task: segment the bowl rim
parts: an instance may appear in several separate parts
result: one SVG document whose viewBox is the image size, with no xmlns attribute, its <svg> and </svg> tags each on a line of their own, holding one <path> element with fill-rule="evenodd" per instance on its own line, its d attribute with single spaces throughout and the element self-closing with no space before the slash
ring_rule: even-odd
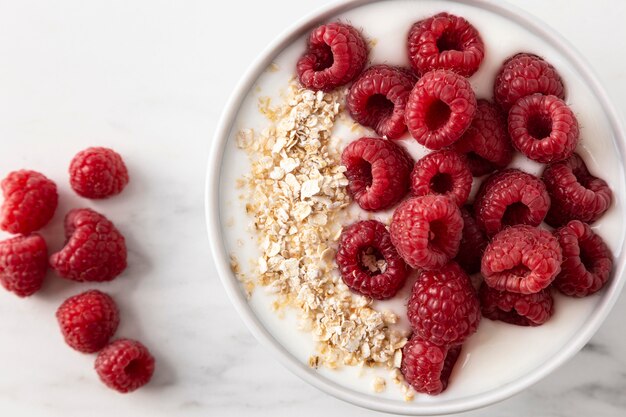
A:
<svg viewBox="0 0 626 417">
<path fill-rule="evenodd" d="M 484 407 L 511 397 L 542 379 L 575 355 L 595 333 L 606 318 L 617 300 L 624 284 L 624 271 L 626 264 L 624 253 L 624 236 L 620 242 L 619 252 L 614 265 L 613 278 L 598 306 L 584 324 L 581 329 L 562 350 L 550 357 L 544 364 L 518 379 L 486 392 L 442 403 L 411 403 L 376 397 L 343 386 L 313 371 L 281 345 L 257 318 L 230 267 L 222 232 L 222 224 L 220 219 L 219 192 L 223 153 L 242 103 L 255 82 L 276 55 L 291 43 L 322 22 L 351 9 L 383 0 L 338 0 L 314 11 L 296 22 L 283 32 L 260 54 L 237 84 L 221 116 L 212 141 L 206 174 L 205 193 L 205 217 L 211 252 L 219 276 L 231 302 L 249 330 L 263 346 L 267 348 L 279 362 L 293 373 L 311 385 L 337 398 L 368 409 L 398 414 L 413 415 L 438 415 L 462 412 Z M 498 0 L 448 0 L 454 2 L 484 9 L 516 22 L 543 39 L 560 52 L 587 83 L 602 107 L 615 137 L 615 144 L 623 162 L 626 158 L 626 135 L 621 119 L 594 73 L 585 60 L 568 41 L 536 17 L 512 4 Z M 626 196 L 619 197 L 622 207 L 626 207 Z M 624 174 L 623 163 L 621 169 Z"/>
</svg>

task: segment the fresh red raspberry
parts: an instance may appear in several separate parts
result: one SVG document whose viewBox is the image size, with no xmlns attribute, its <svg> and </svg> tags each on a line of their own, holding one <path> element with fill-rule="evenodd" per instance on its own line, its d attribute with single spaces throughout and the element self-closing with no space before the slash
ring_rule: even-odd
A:
<svg viewBox="0 0 626 417">
<path fill-rule="evenodd" d="M 592 175 L 589 171 L 582 158 L 574 153 L 569 159 L 549 165 L 544 171 L 542 177 L 552 201 L 550 209 L 546 218 L 546 222 L 555 228 L 564 225 L 571 220 L 579 220 L 591 224 L 604 214 L 611 204 L 612 198 L 611 190 L 605 181 Z"/>
<path fill-rule="evenodd" d="M 351 289 L 357 293 L 377 299 L 385 299 L 393 297 L 403 285 L 409 272 L 409 268 L 397 252 L 391 241 L 389 233 L 383 224 L 375 220 L 359 221 L 344 229 L 341 234 L 339 248 L 336 258 L 344 283 Z"/>
<path fill-rule="evenodd" d="M 32 295 L 40 289 L 46 276 L 47 264 L 47 246 L 45 241 L 39 234 L 33 234 L 28 236 L 19 236 L 0 242 L 0 283 L 6 289 L 14 293 L 20 297 L 26 297 Z"/>
<path fill-rule="evenodd" d="M 126 339 L 119 339 L 106 346 L 98 355 L 95 362 L 95 369 L 103 383 L 109 387 L 121 393 L 128 393 L 134 391 L 148 383 L 151 379 L 155 368 L 155 359 L 144 345 L 137 341 Z"/>
<path fill-rule="evenodd" d="M 462 206 L 466 202 L 471 190 L 473 178 L 468 166 L 464 157 L 452 150 L 441 150 L 430 153 L 418 161 L 414 166 L 411 176 L 411 189 L 413 195 L 418 196 L 433 194 L 444 195 L 452 199 L 458 206 Z"/>
<path fill-rule="evenodd" d="M 62 277 L 76 281 L 109 281 L 115 278 L 126 268 L 127 251 L 124 237 L 106 217 L 90 209 L 74 209 L 69 212 L 65 219 L 65 229 L 67 242 L 64 248 L 50 257 L 50 265 Z"/>
<path fill-rule="evenodd" d="M 330 23 L 314 29 L 309 36 L 307 50 L 297 62 L 297 74 L 302 85 L 308 89 L 328 91 L 346 84 L 356 78 L 361 72 L 365 66 L 368 54 L 367 45 L 360 32 L 350 25 L 339 23 Z"/>
<path fill-rule="evenodd" d="M 362 209 L 372 211 L 387 209 L 397 203 L 408 193 L 410 184 L 410 173 L 414 163 L 410 155 L 400 146 L 388 140 L 363 137 L 349 144 L 342 153 L 342 164 L 347 168 L 345 175 L 349 181 L 348 190 L 350 194 Z"/>
<path fill-rule="evenodd" d="M 507 112 L 519 99 L 535 93 L 547 95 L 553 95 L 563 99 L 565 98 L 565 90 L 562 79 L 554 67 L 540 57 L 532 54 L 524 53 L 519 53 L 507 59 L 497 75 L 494 86 L 494 97 L 496 102 Z"/>
<path fill-rule="evenodd" d="M 508 128 L 513 146 L 527 157 L 541 163 L 549 163 L 563 160 L 572 155 L 579 139 L 579 129 L 577 120 L 571 109 L 560 99 L 555 96 L 547 96 L 540 94 L 534 94 L 520 99 L 511 107 L 508 117 Z"/>
<path fill-rule="evenodd" d="M 478 224 L 486 233 L 488 237 L 493 236 L 505 227 L 520 224 L 525 224 L 537 227 L 543 220 L 550 206 L 550 198 L 542 181 L 534 176 L 516 169 L 507 169 L 491 175 L 481 185 L 474 202 L 475 217 Z"/>
<path fill-rule="evenodd" d="M 460 345 L 449 347 L 436 345 L 426 340 L 422 340 L 414 335 L 403 348 L 402 353 L 401 372 L 406 380 L 417 392 L 424 393 L 431 395 L 436 395 L 447 389 L 449 378 L 462 349 Z"/>
<path fill-rule="evenodd" d="M 468 129 L 459 140 L 452 145 L 453 149 L 466 155 L 470 170 L 474 176 L 483 176 L 497 169 L 505 168 L 512 161 L 513 149 L 509 137 L 506 118 L 500 109 L 494 104 L 481 98 L 477 103 L 476 113 Z"/>
<path fill-rule="evenodd" d="M 487 285 L 498 290 L 526 294 L 536 293 L 549 286 L 561 270 L 562 251 L 558 241 L 550 232 L 527 225 L 516 225 L 503 230 L 494 237 L 485 250 L 481 264 L 481 272 Z"/>
<path fill-rule="evenodd" d="M 520 326 L 537 326 L 546 322 L 552 315 L 554 310 L 553 305 L 553 298 L 548 288 L 535 293 L 529 294 L 514 293 L 506 291 L 499 291 L 490 287 L 483 281 L 479 291 L 479 295 L 482 315 L 488 319 L 501 321 Z"/>
<path fill-rule="evenodd" d="M 486 237 L 476 222 L 473 213 L 473 207 L 469 205 L 461 207 L 461 213 L 464 224 L 461 240 L 458 253 L 454 260 L 469 274 L 473 274 L 480 271 L 480 265 L 483 254 L 488 242 Z"/>
<path fill-rule="evenodd" d="M 444 69 L 453 71 L 468 78 L 478 70 L 484 56 L 484 44 L 477 30 L 464 18 L 446 13 L 439 13 L 427 19 L 416 22 L 411 28 L 408 37 L 408 54 L 411 65 L 419 75 L 435 69 Z"/>
<path fill-rule="evenodd" d="M 119 312 L 114 300 L 108 295 L 97 290 L 90 290 L 66 299 L 57 310 L 56 315 L 61 331 L 67 344 L 77 351 L 85 353 L 93 353 L 102 349 L 114 334 L 119 324 Z"/>
<path fill-rule="evenodd" d="M 421 271 L 413 287 L 407 306 L 408 319 L 416 334 L 422 339 L 441 346 L 462 344 L 468 337 L 476 331 L 481 316 L 479 300 L 469 277 L 461 267 L 454 262 L 450 262 L 437 271 Z"/>
<path fill-rule="evenodd" d="M 457 254 L 462 234 L 463 220 L 458 206 L 448 197 L 436 195 L 428 195 L 408 199 L 399 205 L 394 212 L 390 228 L 391 239 L 398 252 L 410 267 L 432 270 L 440 268 Z"/>
<path fill-rule="evenodd" d="M 48 223 L 53 216 L 58 204 L 58 197 L 56 184 L 38 172 L 26 170 L 13 171 L 1 181 L 1 186 L 5 200 L 0 209 L 0 229 L 13 234 L 27 234 L 40 229 Z"/>
<path fill-rule="evenodd" d="M 443 70 L 436 70 L 427 73 L 416 83 L 409 96 L 405 112 L 406 124 L 410 133 L 417 142 L 430 149 L 437 150 L 450 145 L 459 139 L 469 127 L 476 111 L 476 100 L 475 95 L 468 80 L 454 72 Z"/>
<path fill-rule="evenodd" d="M 554 232 L 561 246 L 563 253 L 563 261 L 560 274 L 555 279 L 553 285 L 561 292 L 569 296 L 584 297 L 598 291 L 605 285 L 609 278 L 613 264 L 611 253 L 602 238 L 594 233 L 589 225 L 577 220 L 573 220 L 566 225 L 558 229 Z"/>
<path fill-rule="evenodd" d="M 129 181 L 128 171 L 120 155 L 111 149 L 100 147 L 91 147 L 80 152 L 72 159 L 69 170 L 70 176 L 70 184 L 76 193 L 86 198 L 97 199 L 107 198 L 120 193 Z"/>
<path fill-rule="evenodd" d="M 411 71 L 400 67 L 394 67 L 386 65 L 378 65 L 369 68 L 357 79 L 351 87 L 346 99 L 346 106 L 353 119 L 362 125 L 373 128 L 378 135 L 391 139 L 398 139 L 406 132 L 405 115 L 405 109 L 409 94 L 417 79 Z"/>
</svg>

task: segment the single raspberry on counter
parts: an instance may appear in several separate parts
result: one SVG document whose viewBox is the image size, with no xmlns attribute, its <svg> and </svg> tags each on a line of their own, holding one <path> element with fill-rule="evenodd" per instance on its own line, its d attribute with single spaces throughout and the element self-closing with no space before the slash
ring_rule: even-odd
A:
<svg viewBox="0 0 626 417">
<path fill-rule="evenodd" d="M 401 372 L 406 380 L 417 392 L 424 393 L 431 395 L 437 395 L 447 388 L 450 376 L 461 351 L 461 346 L 438 346 L 428 341 L 422 340 L 415 336 L 413 336 L 402 349 L 402 353 Z"/>
<path fill-rule="evenodd" d="M 112 149 L 100 147 L 91 147 L 80 152 L 72 159 L 69 170 L 71 186 L 76 193 L 84 197 L 92 199 L 100 199 L 110 197 L 120 193 L 129 182 L 129 178 L 127 169 L 120 155 Z"/>
<path fill-rule="evenodd" d="M 487 285 L 497 290 L 526 294 L 536 293 L 549 286 L 561 270 L 562 251 L 558 241 L 550 232 L 527 225 L 516 225 L 503 230 L 494 237 L 485 250 L 481 264 L 481 272 Z"/>
<path fill-rule="evenodd" d="M 555 228 L 566 224 L 571 220 L 578 220 L 588 223 L 592 223 L 605 213 L 611 204 L 612 198 L 611 190 L 605 181 L 592 175 L 589 171 L 582 158 L 577 154 L 573 154 L 569 159 L 549 165 L 544 171 L 542 177 L 552 201 L 550 209 L 546 218 L 546 222 Z"/>
<path fill-rule="evenodd" d="M 390 235 L 384 224 L 374 220 L 356 222 L 343 230 L 340 238 L 339 249 L 336 256 L 336 261 L 339 267 L 343 280 L 349 288 L 358 293 L 376 299 L 385 299 L 393 297 L 403 285 L 409 272 L 409 268 L 397 252 L 391 241 Z"/>
<path fill-rule="evenodd" d="M 67 242 L 64 248 L 50 257 L 50 266 L 62 277 L 76 281 L 110 281 L 119 275 L 127 266 L 127 251 L 124 237 L 113 224 L 104 216 L 90 209 L 74 209 L 67 214 L 65 220 L 65 229 Z"/>
<path fill-rule="evenodd" d="M 12 172 L 2 180 L 1 185 L 4 197 L 4 201 L 0 210 L 0 229 L 13 234 L 28 234 L 44 227 L 52 218 L 57 207 L 58 201 L 57 187 L 52 181 L 40 173 L 28 170 L 20 170 Z"/>
<path fill-rule="evenodd" d="M 391 239 L 398 252 L 410 267 L 430 270 L 440 268 L 457 254 L 462 234 L 463 222 L 459 208 L 452 200 L 447 197 L 436 195 L 428 195 L 408 199 L 399 205 L 394 212 L 390 228 Z"/>
<path fill-rule="evenodd" d="M 461 137 L 469 127 L 476 111 L 476 98 L 471 86 L 467 79 L 453 72 L 444 70 L 435 70 L 425 74 L 415 85 L 409 96 L 405 112 L 406 125 L 413 138 L 422 145 L 434 151 L 451 145 Z"/>
<path fill-rule="evenodd" d="M 309 35 L 307 49 L 297 63 L 296 69 L 299 80 L 304 87 L 310 89 L 328 91 L 348 83 L 356 78 L 361 72 L 365 66 L 368 54 L 367 45 L 361 33 L 352 26 L 341 23 L 331 23 L 317 27 Z"/>
<path fill-rule="evenodd" d="M 483 176 L 497 169 L 505 168 L 512 161 L 513 151 L 508 132 L 506 117 L 496 105 L 481 98 L 477 103 L 476 113 L 468 129 L 459 140 L 452 145 L 453 149 L 466 155 L 470 170 L 474 176 Z"/>
<path fill-rule="evenodd" d="M 408 54 L 410 63 L 419 75 L 435 69 L 444 69 L 453 71 L 467 78 L 477 71 L 484 57 L 485 47 L 478 31 L 464 18 L 443 12 L 417 22 L 411 27 L 408 37 Z"/>
<path fill-rule="evenodd" d="M 373 128 L 378 135 L 391 139 L 398 139 L 406 132 L 405 115 L 405 109 L 409 94 L 418 78 L 411 71 L 404 68 L 385 65 L 378 65 L 369 68 L 352 84 L 346 99 L 346 106 L 353 119 L 362 125 Z"/>
<path fill-rule="evenodd" d="M 38 233 L 26 236 L 19 236 L 0 242 L 0 283 L 6 289 L 14 293 L 20 297 L 26 297 L 32 295 L 40 289 L 46 275 L 47 265 L 47 246 L 45 241 Z"/>
<path fill-rule="evenodd" d="M 520 224 L 538 226 L 543 220 L 547 213 L 550 206 L 550 198 L 542 181 L 532 175 L 516 169 L 507 169 L 493 174 L 484 181 L 479 190 L 474 202 L 475 217 L 478 224 L 486 233 L 488 237 L 493 236 L 505 227 Z"/>
<path fill-rule="evenodd" d="M 119 324 L 119 314 L 118 309 L 114 301 L 109 295 L 97 290 L 89 290 L 65 300 L 57 310 L 56 315 L 61 331 L 67 344 L 77 351 L 85 353 L 93 353 L 101 350 L 115 333 Z"/>
<path fill-rule="evenodd" d="M 480 265 L 483 254 L 488 242 L 486 237 L 476 222 L 473 213 L 473 207 L 470 205 L 461 206 L 461 213 L 464 223 L 461 240 L 458 253 L 454 260 L 469 274 L 480 272 Z"/>
<path fill-rule="evenodd" d="M 556 96 L 561 99 L 565 99 L 565 89 L 561 77 L 553 66 L 540 57 L 536 55 L 525 53 L 519 53 L 506 60 L 496 77 L 494 88 L 494 97 L 496 102 L 507 112 L 519 99 L 537 93 Z"/>
<path fill-rule="evenodd" d="M 608 281 L 612 267 L 612 255 L 602 238 L 594 233 L 590 226 L 578 220 L 574 220 L 554 232 L 561 246 L 563 253 L 563 261 L 560 272 L 555 279 L 553 285 L 561 292 L 567 295 L 577 297 L 584 297 L 600 290 Z"/>
<path fill-rule="evenodd" d="M 144 345 L 137 341 L 126 339 L 119 339 L 114 341 L 104 348 L 98 355 L 95 362 L 95 369 L 103 383 L 109 387 L 121 393 L 128 393 L 134 391 L 148 383 L 151 379 L 153 375 L 155 367 L 155 359 Z"/>
<path fill-rule="evenodd" d="M 444 195 L 452 199 L 458 206 L 462 206 L 466 202 L 471 190 L 473 178 L 468 166 L 464 157 L 456 152 L 451 150 L 441 150 L 430 153 L 419 160 L 414 166 L 411 176 L 411 188 L 413 196 L 419 196 L 431 194 Z"/>
<path fill-rule="evenodd" d="M 554 309 L 552 296 L 548 288 L 542 290 L 536 293 L 528 294 L 513 293 L 506 291 L 499 291 L 490 287 L 483 281 L 479 293 L 482 315 L 488 319 L 501 321 L 520 326 L 538 326 L 544 323 L 552 316 Z"/>
<path fill-rule="evenodd" d="M 555 96 L 547 96 L 540 94 L 534 94 L 520 99 L 511 107 L 508 117 L 508 128 L 513 146 L 527 157 L 541 163 L 550 163 L 564 160 L 571 156 L 579 141 L 579 132 L 578 121 L 570 108 L 562 100 Z"/>
<path fill-rule="evenodd" d="M 389 208 L 398 202 L 408 193 L 410 184 L 410 173 L 414 162 L 406 150 L 400 146 L 388 140 L 364 137 L 350 143 L 345 149 L 342 154 L 341 160 L 346 169 L 345 175 L 349 181 L 348 190 L 350 194 L 363 210 L 376 211 Z"/>
</svg>

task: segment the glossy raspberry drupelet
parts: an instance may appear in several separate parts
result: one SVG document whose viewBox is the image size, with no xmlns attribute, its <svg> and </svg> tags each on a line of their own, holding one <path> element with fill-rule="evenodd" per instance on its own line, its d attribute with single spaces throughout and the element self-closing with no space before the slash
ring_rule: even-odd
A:
<svg viewBox="0 0 626 417">
<path fill-rule="evenodd" d="M 411 191 L 414 196 L 419 196 L 431 194 L 444 195 L 452 199 L 458 206 L 462 206 L 466 202 L 471 190 L 473 178 L 468 166 L 464 157 L 456 152 L 451 150 L 439 150 L 431 153 L 418 160 L 414 166 L 411 176 Z"/>
<path fill-rule="evenodd" d="M 553 299 L 549 289 L 547 288 L 536 293 L 528 294 L 513 293 L 506 291 L 499 291 L 492 288 L 483 282 L 479 291 L 479 295 L 482 315 L 488 319 L 501 321 L 520 326 L 538 326 L 546 322 L 552 315 L 554 311 Z"/>
<path fill-rule="evenodd" d="M 578 121 L 570 108 L 562 100 L 555 96 L 547 96 L 539 94 L 533 94 L 517 101 L 509 111 L 508 120 L 509 133 L 513 146 L 527 157 L 541 163 L 549 163 L 563 160 L 572 155 L 579 141 L 579 132 Z"/>
<path fill-rule="evenodd" d="M 483 59 L 485 47 L 478 31 L 465 18 L 446 13 L 439 13 L 427 19 L 416 22 L 411 28 L 408 37 L 408 54 L 410 63 L 419 75 L 435 69 L 444 69 L 453 71 L 467 78 L 477 71 Z"/>
<path fill-rule="evenodd" d="M 407 313 L 409 321 L 416 335 L 420 338 L 440 346 L 461 344 L 472 334 L 476 331 L 480 320 L 480 304 L 475 290 L 466 272 L 456 262 L 451 262 L 436 271 L 421 271 L 413 287 L 407 306 Z"/>
<path fill-rule="evenodd" d="M 532 175 L 516 169 L 508 169 L 494 173 L 484 181 L 478 192 L 474 203 L 475 217 L 478 224 L 486 233 L 489 238 L 507 226 L 522 224 L 537 226 L 542 222 L 550 207 L 550 198 L 542 181 Z"/>
<path fill-rule="evenodd" d="M 555 279 L 553 285 L 561 292 L 569 296 L 584 297 L 600 290 L 608 281 L 612 267 L 612 255 L 602 238 L 594 233 L 590 226 L 580 221 L 574 220 L 554 232 L 561 246 L 563 253 L 563 261 L 559 275 Z"/>
<path fill-rule="evenodd" d="M 413 336 L 402 349 L 402 354 L 401 371 L 406 381 L 418 392 L 433 395 L 439 394 L 447 388 L 450 376 L 461 351 L 461 346 L 455 346 L 449 347 L 436 345 L 428 341 L 422 340 L 415 336 Z"/>
<path fill-rule="evenodd" d="M 47 260 L 47 246 L 45 241 L 38 233 L 26 236 L 19 236 L 0 242 L 0 283 L 4 288 L 20 297 L 26 297 L 32 295 L 40 289 L 43 283 L 48 265 Z"/>
<path fill-rule="evenodd" d="M 494 237 L 485 250 L 481 264 L 481 272 L 487 285 L 497 290 L 526 294 L 536 293 L 549 286 L 561 270 L 562 251 L 558 241 L 550 232 L 527 225 L 516 225 L 503 230 Z"/>
<path fill-rule="evenodd" d="M 349 181 L 348 190 L 350 194 L 362 209 L 370 211 L 376 211 L 389 208 L 398 202 L 408 193 L 410 185 L 410 174 L 414 162 L 409 154 L 400 146 L 388 140 L 364 137 L 350 143 L 343 151 L 341 161 L 347 170 L 345 174 Z"/>
<path fill-rule="evenodd" d="M 328 91 L 348 83 L 356 78 L 361 72 L 365 66 L 368 54 L 367 45 L 360 32 L 350 25 L 339 23 L 329 23 L 313 30 L 309 36 L 307 49 L 297 63 L 296 69 L 298 77 L 302 85 L 308 89 Z"/>
<path fill-rule="evenodd" d="M 112 149 L 100 147 L 91 147 L 80 152 L 72 159 L 69 170 L 71 186 L 76 193 L 86 198 L 97 199 L 107 198 L 120 193 L 129 182 L 129 175 L 125 164 L 120 155 Z"/>
<path fill-rule="evenodd" d="M 119 314 L 118 309 L 114 301 L 109 295 L 97 290 L 90 290 L 69 298 L 63 302 L 56 312 L 56 317 L 65 340 L 68 345 L 79 352 L 88 353 L 93 353 L 101 350 L 115 333 L 119 324 Z"/>
<path fill-rule="evenodd" d="M 526 53 L 519 53 L 506 60 L 496 77 L 494 88 L 494 97 L 496 102 L 507 112 L 519 99 L 537 93 L 548 95 L 553 95 L 563 99 L 565 98 L 565 89 L 561 77 L 553 66 L 538 56 Z"/>
<path fill-rule="evenodd" d="M 469 128 L 458 141 L 452 145 L 453 149 L 466 155 L 468 165 L 473 176 L 483 176 L 497 169 L 505 168 L 512 161 L 513 151 L 508 132 L 506 117 L 496 105 L 481 98 L 477 103 L 477 110 Z"/>
<path fill-rule="evenodd" d="M 377 299 L 385 299 L 393 297 L 403 285 L 410 270 L 393 245 L 385 225 L 375 220 L 368 220 L 355 223 L 343 230 L 340 239 L 339 249 L 336 256 L 336 260 L 344 282 L 352 290 L 360 294 Z"/>
<path fill-rule="evenodd" d="M 463 220 L 458 206 L 449 197 L 434 195 L 409 198 L 399 205 L 394 212 L 390 228 L 391 239 L 398 252 L 410 267 L 430 270 L 437 269 L 443 266 L 457 254 L 462 234 Z"/>
<path fill-rule="evenodd" d="M 458 253 L 454 260 L 469 274 L 473 274 L 480 271 L 480 265 L 483 253 L 488 243 L 488 241 L 484 233 L 477 224 L 473 214 L 473 207 L 469 205 L 461 207 L 461 213 L 464 224 L 461 240 Z"/>
<path fill-rule="evenodd" d="M 415 85 L 410 94 L 405 113 L 406 124 L 409 131 L 417 142 L 430 149 L 437 150 L 451 145 L 461 137 L 469 127 L 476 111 L 476 99 L 470 83 L 463 77 L 450 71 L 442 70 L 427 72 Z"/>
<path fill-rule="evenodd" d="M 552 201 L 550 209 L 546 218 L 546 222 L 555 228 L 566 224 L 571 220 L 578 220 L 588 223 L 592 223 L 602 216 L 611 205 L 612 197 L 612 192 L 607 183 L 603 180 L 592 175 L 581 157 L 577 154 L 573 154 L 569 159 L 549 165 L 544 171 L 542 177 Z"/>
<path fill-rule="evenodd" d="M 353 119 L 362 125 L 373 128 L 378 135 L 391 139 L 398 139 L 406 132 L 405 115 L 405 109 L 409 94 L 417 79 L 411 71 L 404 68 L 385 65 L 378 65 L 369 68 L 357 79 L 351 87 L 346 99 L 346 106 Z"/>
<path fill-rule="evenodd" d="M 128 393 L 134 391 L 148 383 L 151 379 L 153 375 L 155 367 L 155 359 L 149 351 L 144 345 L 137 341 L 126 339 L 119 339 L 106 346 L 98 355 L 95 362 L 95 369 L 103 383 L 109 387 L 121 393 Z"/>
<path fill-rule="evenodd" d="M 0 210 L 0 229 L 13 234 L 27 234 L 39 230 L 51 220 L 57 207 L 58 201 L 57 187 L 52 181 L 40 173 L 28 170 L 20 170 L 12 172 L 2 180 L 1 185 L 4 197 L 4 201 Z"/>
<path fill-rule="evenodd" d="M 104 216 L 90 209 L 74 209 L 69 212 L 65 219 L 65 231 L 67 241 L 64 248 L 50 257 L 50 266 L 62 277 L 76 281 L 110 281 L 119 275 L 127 266 L 127 251 L 124 237 L 113 224 Z"/>
</svg>

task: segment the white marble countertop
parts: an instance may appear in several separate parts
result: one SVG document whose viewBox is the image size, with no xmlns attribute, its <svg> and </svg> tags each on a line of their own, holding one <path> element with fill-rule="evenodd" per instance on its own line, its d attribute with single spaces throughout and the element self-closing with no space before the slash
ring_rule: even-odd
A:
<svg viewBox="0 0 626 417">
<path fill-rule="evenodd" d="M 92 206 L 109 216 L 125 232 L 130 248 L 129 269 L 115 282 L 96 286 L 112 293 L 120 305 L 122 320 L 117 336 L 137 338 L 150 347 L 159 362 L 153 383 L 132 395 L 122 396 L 103 387 L 92 368 L 94 356 L 75 353 L 63 343 L 53 313 L 64 298 L 91 286 L 73 284 L 50 275 L 41 293 L 25 301 L 0 290 L 0 415 L 23 416 L 208 416 L 340 416 L 373 416 L 378 414 L 357 408 L 317 391 L 284 369 L 249 333 L 229 302 L 212 265 L 204 226 L 203 197 L 205 165 L 212 134 L 224 103 L 251 60 L 284 28 L 325 1 L 314 0 L 250 2 L 235 0 L 216 5 L 215 1 L 66 0 L 62 2 L 1 0 L 0 9 L 0 177 L 14 169 L 26 167 L 42 171 L 58 183 L 62 200 L 53 225 L 45 230 L 51 250 L 59 249 L 63 239 L 60 221 L 69 207 Z M 626 301 L 623 296 L 590 344 L 570 362 L 527 391 L 501 403 L 466 416 L 626 416 L 626 334 L 622 327 Z M 525 0 L 516 3 L 549 23 L 573 42 L 592 63 L 618 107 L 626 107 L 626 62 L 624 51 L 626 1 Z M 66 171 L 70 159 L 78 150 L 91 145 L 112 146 L 126 157 L 132 181 L 122 195 L 99 204 L 77 198 L 69 189 Z"/>
</svg>

